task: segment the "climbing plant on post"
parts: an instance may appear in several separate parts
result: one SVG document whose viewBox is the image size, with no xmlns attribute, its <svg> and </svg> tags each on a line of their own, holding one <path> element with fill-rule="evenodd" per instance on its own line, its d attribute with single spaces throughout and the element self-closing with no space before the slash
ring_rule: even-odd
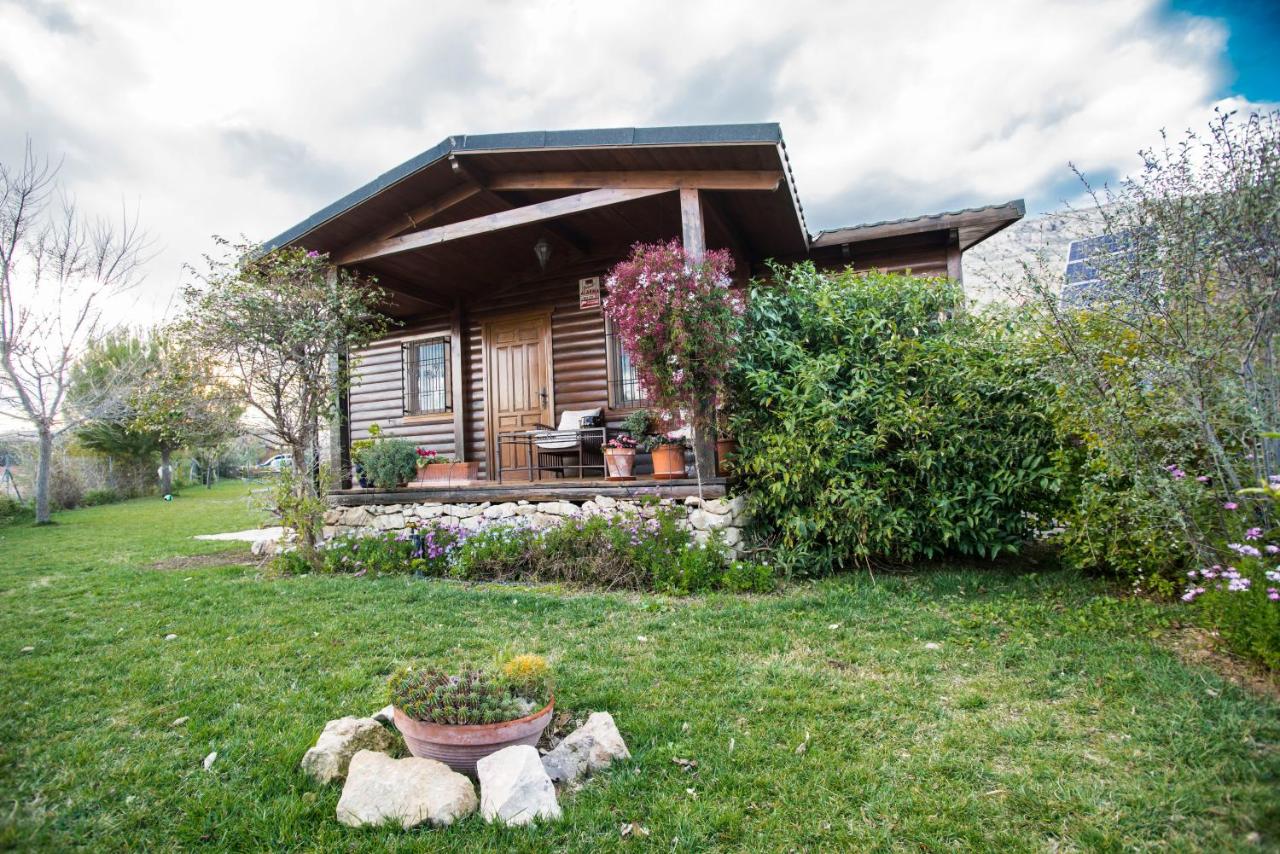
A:
<svg viewBox="0 0 1280 854">
<path fill-rule="evenodd" d="M 727 250 L 707 251 L 700 259 L 686 250 L 678 239 L 663 243 L 635 245 L 629 258 L 616 265 L 607 276 L 604 310 L 636 368 L 641 385 L 655 406 L 675 413 L 685 411 L 692 427 L 695 459 L 700 476 L 714 472 L 714 415 L 725 388 L 725 378 L 733 357 L 737 336 L 734 330 L 746 306 L 742 294 L 730 287 L 733 262 Z"/>
</svg>

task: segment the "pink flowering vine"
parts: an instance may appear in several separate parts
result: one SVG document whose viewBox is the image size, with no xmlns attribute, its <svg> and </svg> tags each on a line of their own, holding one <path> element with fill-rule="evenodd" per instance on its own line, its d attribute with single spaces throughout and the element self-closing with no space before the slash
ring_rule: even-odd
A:
<svg viewBox="0 0 1280 854">
<path fill-rule="evenodd" d="M 630 356 L 646 394 L 657 407 L 673 411 L 686 410 L 692 414 L 694 430 L 707 436 L 735 352 L 737 336 L 732 331 L 746 307 L 743 295 L 731 287 L 732 258 L 726 250 L 708 251 L 701 261 L 689 256 L 678 239 L 663 243 L 635 245 L 629 258 L 617 264 L 607 276 L 603 309 L 616 328 L 621 344 Z"/>
</svg>

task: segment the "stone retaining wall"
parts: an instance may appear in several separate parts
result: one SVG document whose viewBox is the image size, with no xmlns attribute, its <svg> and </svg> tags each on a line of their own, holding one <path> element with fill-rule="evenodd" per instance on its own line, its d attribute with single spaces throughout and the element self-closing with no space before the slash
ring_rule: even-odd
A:
<svg viewBox="0 0 1280 854">
<path fill-rule="evenodd" d="M 488 521 L 528 516 L 532 524 L 539 527 L 554 525 L 575 514 L 604 515 L 633 512 L 649 518 L 655 515 L 657 506 L 682 508 L 686 514 L 682 523 L 699 542 L 705 542 L 713 530 L 720 531 L 724 542 L 737 555 L 743 540 L 743 528 L 748 520 L 743 497 L 702 500 L 696 497 L 677 499 L 663 498 L 657 502 L 597 496 L 579 504 L 568 501 L 522 501 L 495 503 L 442 503 L 432 502 L 351 506 L 331 506 L 325 516 L 324 537 L 406 530 L 409 524 L 437 520 L 442 524 L 457 524 L 467 528 L 479 528 Z"/>
</svg>

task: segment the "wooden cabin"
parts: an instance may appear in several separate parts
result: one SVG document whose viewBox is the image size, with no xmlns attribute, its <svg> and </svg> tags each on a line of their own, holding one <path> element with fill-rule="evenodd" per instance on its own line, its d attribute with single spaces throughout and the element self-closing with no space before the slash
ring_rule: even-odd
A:
<svg viewBox="0 0 1280 854">
<path fill-rule="evenodd" d="M 477 481 L 461 485 L 480 500 L 553 489 L 566 496 L 600 494 L 603 469 L 543 466 L 517 443 L 509 447 L 502 438 L 598 411 L 601 424 L 616 425 L 644 400 L 633 371 L 600 310 L 604 274 L 637 243 L 680 237 L 694 251 L 720 247 L 731 251 L 741 280 L 766 272 L 765 262 L 811 260 L 823 267 L 877 268 L 961 279 L 962 252 L 1022 217 L 1021 202 L 810 233 L 778 124 L 755 124 L 494 134 L 450 137 L 313 215 L 267 243 L 271 246 L 297 245 L 327 253 L 334 263 L 371 275 L 394 297 L 388 312 L 401 324 L 383 339 L 349 356 L 354 379 L 332 442 L 340 470 L 350 475 L 349 443 L 368 436 L 370 425 L 448 456 L 478 463 Z"/>
</svg>

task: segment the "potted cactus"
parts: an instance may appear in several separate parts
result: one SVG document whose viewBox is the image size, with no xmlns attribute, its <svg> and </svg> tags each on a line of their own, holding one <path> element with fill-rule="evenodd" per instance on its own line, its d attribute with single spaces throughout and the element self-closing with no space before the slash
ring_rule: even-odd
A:
<svg viewBox="0 0 1280 854">
<path fill-rule="evenodd" d="M 480 668 L 451 673 L 436 667 L 401 669 L 388 682 L 395 723 L 412 755 L 442 761 L 455 771 L 475 776 L 477 760 L 506 747 L 519 744 L 535 745 L 551 718 L 555 704 L 548 665 L 540 655 L 517 655 L 504 662 L 500 668 Z"/>
</svg>

